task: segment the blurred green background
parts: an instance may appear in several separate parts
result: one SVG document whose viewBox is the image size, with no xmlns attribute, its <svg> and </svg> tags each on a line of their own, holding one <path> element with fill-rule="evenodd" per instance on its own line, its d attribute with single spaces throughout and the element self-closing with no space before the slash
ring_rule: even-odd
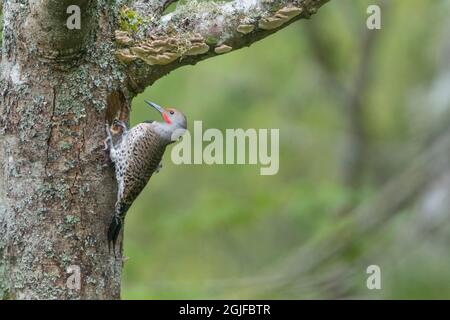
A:
<svg viewBox="0 0 450 320">
<path fill-rule="evenodd" d="M 187 115 L 190 129 L 194 120 L 203 120 L 203 128 L 280 128 L 280 170 L 276 176 L 261 176 L 256 165 L 173 165 L 170 159 L 171 146 L 166 153 L 162 171 L 154 176 L 128 213 L 125 231 L 125 262 L 122 297 L 126 299 L 336 298 L 450 298 L 449 216 L 450 212 L 450 154 L 440 145 L 436 154 L 432 147 L 448 135 L 450 102 L 450 0 L 403 0 L 379 1 L 331 0 L 310 21 L 303 20 L 250 47 L 180 69 L 163 78 L 135 99 L 131 117 L 133 124 L 158 116 L 142 103 L 146 97 L 162 105 L 179 108 Z M 366 26 L 368 4 L 379 4 L 382 9 L 382 30 L 369 31 Z M 380 266 L 382 290 L 368 290 L 366 268 L 373 264 Z"/>
</svg>

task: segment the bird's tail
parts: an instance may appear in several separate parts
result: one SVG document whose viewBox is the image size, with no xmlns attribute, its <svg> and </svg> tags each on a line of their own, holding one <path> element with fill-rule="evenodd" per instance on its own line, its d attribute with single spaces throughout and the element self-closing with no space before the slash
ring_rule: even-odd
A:
<svg viewBox="0 0 450 320">
<path fill-rule="evenodd" d="M 120 205 L 116 205 L 116 210 L 109 227 L 107 236 L 108 238 L 108 244 L 109 252 L 111 249 L 111 245 L 112 243 L 112 248 L 115 255 L 115 248 L 117 240 L 124 223 L 124 218 L 126 213 L 129 206 L 126 206 L 122 204 L 118 204 Z"/>
<path fill-rule="evenodd" d="M 122 227 L 123 223 L 122 219 L 116 215 L 114 215 L 110 224 L 108 231 L 108 244 L 109 252 L 111 249 L 111 244 L 112 244 L 113 251 L 115 255 L 115 247 L 120 231 Z"/>
</svg>

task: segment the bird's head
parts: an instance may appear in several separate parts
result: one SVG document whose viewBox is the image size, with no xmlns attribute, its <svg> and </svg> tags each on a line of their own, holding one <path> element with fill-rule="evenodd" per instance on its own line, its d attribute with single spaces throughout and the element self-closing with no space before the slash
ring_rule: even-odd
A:
<svg viewBox="0 0 450 320">
<path fill-rule="evenodd" d="M 187 120 L 185 115 L 181 112 L 173 108 L 164 108 L 150 101 L 146 100 L 145 101 L 148 105 L 159 111 L 164 121 L 162 122 L 158 122 L 162 131 L 163 129 L 164 133 L 170 136 L 171 141 L 177 141 L 187 128 Z"/>
</svg>

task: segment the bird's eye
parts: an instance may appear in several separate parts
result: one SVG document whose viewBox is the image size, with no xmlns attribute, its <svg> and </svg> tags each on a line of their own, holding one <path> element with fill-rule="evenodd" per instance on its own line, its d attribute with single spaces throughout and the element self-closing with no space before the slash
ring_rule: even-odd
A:
<svg viewBox="0 0 450 320">
<path fill-rule="evenodd" d="M 172 111 L 168 112 L 172 115 L 174 114 L 174 111 Z"/>
</svg>

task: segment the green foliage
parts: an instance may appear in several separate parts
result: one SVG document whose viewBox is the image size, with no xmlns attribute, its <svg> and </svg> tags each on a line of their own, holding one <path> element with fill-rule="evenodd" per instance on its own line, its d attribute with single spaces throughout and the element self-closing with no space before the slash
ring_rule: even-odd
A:
<svg viewBox="0 0 450 320">
<path fill-rule="evenodd" d="M 120 20 L 119 22 L 120 30 L 124 31 L 137 33 L 139 31 L 139 27 L 144 23 L 144 19 L 135 11 L 129 8 L 124 8 L 120 10 L 119 18 Z"/>
</svg>

